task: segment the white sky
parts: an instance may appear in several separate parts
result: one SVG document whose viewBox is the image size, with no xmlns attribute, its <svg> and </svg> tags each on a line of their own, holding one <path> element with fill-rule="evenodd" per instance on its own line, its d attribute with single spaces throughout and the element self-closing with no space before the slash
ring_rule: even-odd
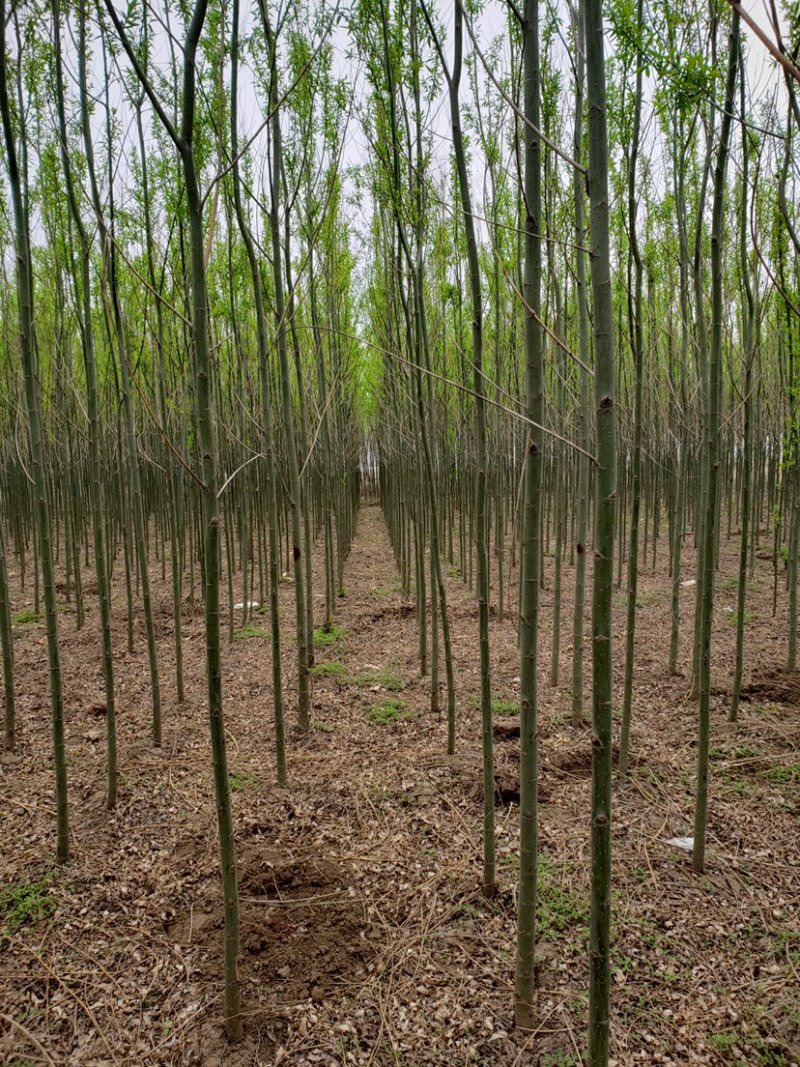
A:
<svg viewBox="0 0 800 1067">
<path fill-rule="evenodd" d="M 760 41 L 743 26 L 748 45 L 747 66 L 751 100 L 757 105 L 778 93 L 783 115 L 785 90 L 779 68 Z M 434 181 L 443 181 L 450 172 L 450 122 L 446 98 L 444 93 L 433 105 L 427 119 L 434 143 L 434 157 L 431 170 Z M 334 73 L 355 87 L 356 98 L 362 100 L 368 91 L 362 66 L 354 53 L 352 40 L 345 25 L 340 25 L 333 33 Z M 251 74 L 244 63 L 240 70 L 240 144 L 255 132 L 263 121 L 265 101 L 262 94 L 255 91 Z M 485 54 L 493 39 L 506 34 L 505 5 L 499 0 L 488 0 L 475 27 Z M 369 157 L 370 149 L 357 116 L 352 116 L 347 130 L 342 163 L 345 168 L 361 166 Z M 130 121 L 130 108 L 123 105 L 118 84 L 112 99 L 120 108 L 125 153 L 133 160 L 138 155 L 135 128 Z M 657 124 L 645 108 L 643 125 L 643 154 L 652 153 L 651 163 L 655 169 L 661 168 Z M 481 211 L 485 187 L 485 169 L 473 136 L 472 189 L 476 213 Z M 266 155 L 266 131 L 256 138 L 249 154 L 258 186 L 263 189 Z M 356 237 L 368 233 L 369 206 L 360 201 L 346 208 Z M 63 43 L 67 73 L 68 93 L 74 103 L 75 56 L 70 34 L 64 34 Z M 769 19 L 764 0 L 743 0 L 747 10 L 771 36 Z M 561 42 L 555 41 L 554 61 L 564 74 L 563 82 L 565 99 L 571 95 L 569 66 Z M 452 0 L 430 0 L 450 35 L 452 24 Z M 115 190 L 119 205 L 123 206 L 131 170 L 123 164 L 119 170 L 119 188 Z M 92 72 L 97 93 L 102 83 L 102 66 L 98 49 L 93 56 Z M 567 149 L 571 142 L 573 117 L 568 106 L 564 119 L 563 146 Z M 244 30 L 257 24 L 250 1 L 242 0 Z M 471 102 L 470 81 L 465 70 L 462 79 L 462 108 Z M 567 24 L 565 0 L 552 0 L 556 11 L 561 12 L 563 25 Z M 98 145 L 102 140 L 102 112 L 99 108 L 95 114 Z M 156 44 L 155 53 L 161 62 L 167 58 L 164 40 Z M 465 53 L 471 52 L 471 44 L 465 31 Z M 127 71 L 127 58 L 122 54 L 118 63 Z M 542 23 L 547 17 L 547 6 L 541 3 Z M 323 10 L 333 11 L 331 0 L 325 0 Z M 608 52 L 613 51 L 613 42 L 608 34 Z M 173 31 L 181 33 L 173 15 Z M 478 62 L 481 80 L 485 81 L 483 70 Z"/>
</svg>

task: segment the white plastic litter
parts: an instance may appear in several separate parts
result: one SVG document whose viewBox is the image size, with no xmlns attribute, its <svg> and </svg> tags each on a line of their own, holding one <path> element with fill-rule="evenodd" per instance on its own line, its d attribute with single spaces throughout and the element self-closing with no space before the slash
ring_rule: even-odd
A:
<svg viewBox="0 0 800 1067">
<path fill-rule="evenodd" d="M 260 602 L 254 601 L 248 601 L 235 604 L 235 610 L 242 610 L 246 608 L 250 609 L 261 607 Z"/>
<path fill-rule="evenodd" d="M 668 844 L 687 851 L 692 851 L 694 844 L 694 837 L 677 837 L 667 841 Z"/>
<path fill-rule="evenodd" d="M 696 579 L 689 579 L 681 582 L 681 586 L 685 588 L 686 587 L 690 587 L 696 585 Z"/>
</svg>

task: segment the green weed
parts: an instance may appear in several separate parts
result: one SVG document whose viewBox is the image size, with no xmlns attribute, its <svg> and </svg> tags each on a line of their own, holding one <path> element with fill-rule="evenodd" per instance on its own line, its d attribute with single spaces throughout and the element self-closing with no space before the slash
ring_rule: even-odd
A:
<svg viewBox="0 0 800 1067">
<path fill-rule="evenodd" d="M 588 928 L 589 912 L 587 904 L 574 896 L 557 882 L 553 866 L 548 856 L 540 854 L 538 858 L 538 891 L 536 924 L 543 938 L 553 938 L 574 927 Z"/>
<path fill-rule="evenodd" d="M 732 1032 L 721 1032 L 710 1035 L 709 1042 L 715 1049 L 721 1052 L 729 1052 L 737 1042 L 737 1035 Z"/>
<path fill-rule="evenodd" d="M 266 630 L 262 627 L 250 624 L 234 630 L 233 635 L 234 639 L 239 639 L 262 638 L 266 637 Z"/>
<path fill-rule="evenodd" d="M 746 778 L 724 775 L 725 783 L 724 790 L 726 796 L 734 796 L 742 798 L 752 797 L 757 795 L 759 791 L 757 786 Z"/>
<path fill-rule="evenodd" d="M 39 615 L 32 609 L 26 609 L 13 615 L 11 621 L 13 625 L 22 625 L 39 622 Z"/>
<path fill-rule="evenodd" d="M 326 624 L 314 630 L 313 637 L 313 643 L 315 648 L 329 647 L 346 635 L 346 630 L 333 624 Z"/>
<path fill-rule="evenodd" d="M 732 628 L 736 628 L 738 625 L 738 613 L 735 609 L 731 611 L 726 611 L 725 616 Z M 748 624 L 756 619 L 756 613 L 753 612 L 746 609 L 743 618 L 744 624 Z"/>
<path fill-rule="evenodd" d="M 779 767 L 774 767 L 765 772 L 765 778 L 769 781 L 775 784 L 800 785 L 800 763 Z"/>
<path fill-rule="evenodd" d="M 329 677 L 343 680 L 347 674 L 347 668 L 341 663 L 334 661 L 330 661 L 317 664 L 310 669 L 309 673 L 319 677 Z"/>
<path fill-rule="evenodd" d="M 404 710 L 403 702 L 395 698 L 388 698 L 368 709 L 367 716 L 372 723 L 382 726 L 391 724 L 411 718 L 413 713 Z"/>
<path fill-rule="evenodd" d="M 228 775 L 229 786 L 231 791 L 236 792 L 242 791 L 257 785 L 257 776 L 252 772 L 237 772 Z"/>
<path fill-rule="evenodd" d="M 519 714 L 520 707 L 518 702 L 496 699 L 492 699 L 491 704 L 491 709 L 493 714 L 509 716 Z"/>
<path fill-rule="evenodd" d="M 381 669 L 383 670 L 367 671 L 360 674 L 355 678 L 356 684 L 364 687 L 376 685 L 393 692 L 401 691 L 405 686 L 403 679 L 397 671 L 390 669 Z"/>
<path fill-rule="evenodd" d="M 55 897 L 48 891 L 53 875 L 47 874 L 37 881 L 19 883 L 0 890 L 0 917 L 3 921 L 3 928 L 0 934 L 0 951 L 8 947 L 11 939 L 22 926 L 39 921 L 52 915 L 56 907 Z"/>
<path fill-rule="evenodd" d="M 541 1062 L 541 1067 L 580 1067 L 580 1062 L 576 1057 L 575 1052 L 567 1051 L 558 1050 L 550 1052 L 546 1052 L 542 1054 Z"/>
</svg>

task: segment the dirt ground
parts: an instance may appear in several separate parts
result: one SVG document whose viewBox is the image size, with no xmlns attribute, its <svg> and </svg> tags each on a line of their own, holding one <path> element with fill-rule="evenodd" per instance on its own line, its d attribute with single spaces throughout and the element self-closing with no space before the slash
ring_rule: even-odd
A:
<svg viewBox="0 0 800 1067">
<path fill-rule="evenodd" d="M 289 789 L 276 788 L 268 639 L 239 637 L 225 651 L 225 708 L 241 887 L 243 1043 L 227 1048 L 221 1028 L 221 899 L 204 688 L 203 611 L 187 604 L 184 625 L 187 701 L 177 705 L 172 665 L 170 587 L 153 564 L 164 699 L 164 744 L 150 745 L 147 649 L 139 620 L 134 654 L 127 653 L 121 565 L 116 569 L 115 628 L 120 764 L 119 805 L 111 815 L 104 810 L 104 722 L 96 603 L 90 595 L 86 626 L 78 633 L 68 605 L 61 618 L 73 860 L 61 870 L 54 865 L 54 803 L 44 630 L 36 622 L 15 626 L 19 752 L 0 761 L 0 1063 L 140 1066 L 160 1064 L 562 1067 L 580 1064 L 586 1029 L 590 749 L 588 733 L 569 726 L 573 570 L 563 567 L 561 686 L 548 687 L 553 595 L 550 558 L 542 602 L 537 1030 L 523 1035 L 512 1028 L 518 811 L 518 742 L 510 705 L 519 699 L 515 620 L 492 618 L 493 692 L 497 700 L 497 835 L 500 893 L 491 903 L 480 896 L 481 813 L 476 604 L 455 572 L 448 574 L 458 698 L 457 755 L 446 757 L 446 716 L 430 712 L 429 680 L 418 678 L 416 619 L 403 597 L 381 513 L 371 505 L 362 510 L 338 608 L 343 635 L 317 652 L 311 737 L 289 734 Z M 782 590 L 776 618 L 771 615 L 772 563 L 759 557 L 749 591 L 746 637 L 748 693 L 737 731 L 725 722 L 733 661 L 736 540 L 723 541 L 716 613 L 708 869 L 702 878 L 692 874 L 688 854 L 668 841 L 692 833 L 696 719 L 686 677 L 668 678 L 669 588 L 663 544 L 658 569 L 640 571 L 632 771 L 614 790 L 613 1063 L 622 1064 L 731 1064 L 783 1067 L 800 1064 L 800 694 L 796 680 L 780 673 L 786 654 L 786 595 Z M 288 721 L 295 723 L 292 589 L 281 587 Z M 622 691 L 624 592 L 615 594 L 617 690 Z M 684 588 L 681 663 L 688 664 L 694 589 Z M 31 606 L 11 565 L 14 612 Z M 684 578 L 694 576 L 693 548 L 685 546 Z"/>
</svg>

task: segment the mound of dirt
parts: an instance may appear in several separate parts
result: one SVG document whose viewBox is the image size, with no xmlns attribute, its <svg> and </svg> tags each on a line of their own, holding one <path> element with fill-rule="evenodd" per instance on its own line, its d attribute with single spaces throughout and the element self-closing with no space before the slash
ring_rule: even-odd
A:
<svg viewBox="0 0 800 1067">
<path fill-rule="evenodd" d="M 254 981 L 273 992 L 276 1009 L 309 999 L 321 1002 L 334 993 L 340 998 L 346 991 L 345 987 L 364 977 L 374 946 L 367 936 L 368 924 L 359 894 L 333 859 L 308 853 L 287 859 L 258 841 L 250 841 L 239 850 L 241 965 L 243 982 Z M 219 978 L 223 932 L 221 893 L 216 884 L 209 884 L 202 898 L 203 907 L 194 906 L 190 922 L 181 919 L 170 928 L 173 942 L 195 948 L 195 964 L 206 976 Z"/>
<path fill-rule="evenodd" d="M 741 687 L 741 699 L 751 702 L 780 703 L 795 706 L 800 706 L 800 671 L 778 667 L 768 669 L 753 678 L 749 685 Z"/>
</svg>

